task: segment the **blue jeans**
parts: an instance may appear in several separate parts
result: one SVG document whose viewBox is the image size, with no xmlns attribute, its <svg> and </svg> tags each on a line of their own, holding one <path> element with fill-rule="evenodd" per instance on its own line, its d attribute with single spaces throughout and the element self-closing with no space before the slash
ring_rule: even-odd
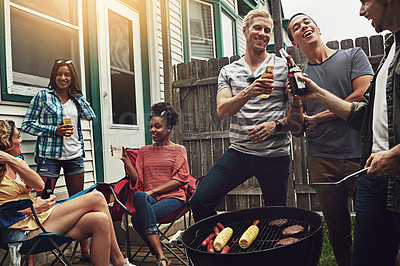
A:
<svg viewBox="0 0 400 266">
<path fill-rule="evenodd" d="M 41 176 L 55 178 L 59 178 L 61 167 L 63 168 L 66 177 L 80 174 L 84 172 L 84 167 L 83 156 L 81 156 L 76 158 L 68 160 L 61 160 L 49 158 L 39 157 L 37 164 L 37 173 Z"/>
<path fill-rule="evenodd" d="M 400 239 L 400 214 L 387 210 L 387 193 L 388 179 L 374 176 L 368 177 L 365 173 L 358 178 L 356 189 L 356 216 L 354 228 L 354 239 L 353 246 L 352 265 L 356 266 L 375 265 L 394 265 L 397 252 L 399 247 Z"/>
<path fill-rule="evenodd" d="M 132 216 L 132 224 L 144 240 L 144 236 L 151 234 L 158 234 L 157 222 L 163 219 L 178 209 L 183 206 L 184 202 L 178 199 L 174 198 L 166 198 L 158 202 L 153 198 L 146 193 L 142 191 L 137 191 L 133 196 L 133 202 L 136 212 Z"/>
<path fill-rule="evenodd" d="M 191 200 L 191 207 L 193 211 L 195 222 L 216 214 L 215 208 L 227 193 L 241 184 L 251 177 L 256 176 L 261 188 L 264 200 L 266 206 L 286 206 L 287 185 L 289 173 L 289 165 L 290 161 L 289 156 L 277 157 L 262 157 L 243 153 L 230 148 L 222 155 L 212 167 L 197 188 Z"/>
</svg>

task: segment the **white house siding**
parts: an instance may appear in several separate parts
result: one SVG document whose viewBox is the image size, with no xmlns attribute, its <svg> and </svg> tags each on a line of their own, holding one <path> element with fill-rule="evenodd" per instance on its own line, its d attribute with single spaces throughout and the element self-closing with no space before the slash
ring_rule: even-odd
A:
<svg viewBox="0 0 400 266">
<path fill-rule="evenodd" d="M 245 37 L 242 30 L 243 28 L 243 19 L 239 16 L 237 20 L 238 43 L 239 53 L 240 56 L 244 55 L 246 47 L 246 42 Z"/>
<path fill-rule="evenodd" d="M 92 146 L 93 141 L 91 129 L 91 123 L 87 121 L 82 121 L 82 127 L 84 139 L 86 157 L 84 158 L 85 172 L 85 188 L 93 184 L 95 179 L 94 168 L 94 158 Z M 15 121 L 17 127 L 20 128 L 28 106 L 28 103 L 22 103 L 6 101 L 0 101 L 0 120 L 9 119 Z M 36 137 L 26 133 L 21 132 L 22 143 L 21 148 L 24 159 L 30 167 L 36 170 L 36 165 L 34 161 L 34 149 L 36 141 Z M 56 186 L 55 193 L 57 200 L 62 200 L 68 197 L 67 188 L 66 190 L 64 176 L 62 175 L 59 179 Z"/>
<path fill-rule="evenodd" d="M 172 65 L 176 65 L 180 63 L 184 62 L 183 51 L 183 40 L 182 23 L 182 19 L 181 0 L 170 0 L 169 3 L 170 36 L 171 42 L 171 60 Z M 160 90 L 160 99 L 164 101 L 164 75 L 163 58 L 162 39 L 161 16 L 160 4 L 160 0 L 157 0 L 156 5 L 157 30 L 157 35 L 158 59 Z"/>
<path fill-rule="evenodd" d="M 223 0 L 223 2 L 225 2 L 232 10 L 237 11 L 236 8 L 236 0 Z"/>
</svg>

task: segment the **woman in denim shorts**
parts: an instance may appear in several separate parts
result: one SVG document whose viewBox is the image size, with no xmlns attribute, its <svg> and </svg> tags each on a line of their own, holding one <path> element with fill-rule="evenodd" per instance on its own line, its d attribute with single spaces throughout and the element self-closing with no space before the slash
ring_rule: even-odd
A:
<svg viewBox="0 0 400 266">
<path fill-rule="evenodd" d="M 35 152 L 35 161 L 37 164 L 37 171 L 44 181 L 51 177 L 52 192 L 53 191 L 60 173 L 62 167 L 64 172 L 69 197 L 84 189 L 84 166 L 83 162 L 84 152 L 84 145 L 81 124 L 81 119 L 88 120 L 93 120 L 95 116 L 94 112 L 87 101 L 83 97 L 78 78 L 75 68 L 71 60 L 57 59 L 53 65 L 50 76 L 50 82 L 47 89 L 38 92 L 33 98 L 26 113 L 21 129 L 25 132 L 37 137 Z M 89 246 L 86 241 L 81 242 L 82 252 L 82 256 L 81 260 L 87 261 L 90 255 Z"/>
</svg>

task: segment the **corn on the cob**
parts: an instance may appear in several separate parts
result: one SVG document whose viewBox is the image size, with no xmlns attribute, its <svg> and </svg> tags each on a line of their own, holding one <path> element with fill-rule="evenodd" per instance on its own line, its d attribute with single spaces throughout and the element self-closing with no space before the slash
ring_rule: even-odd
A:
<svg viewBox="0 0 400 266">
<path fill-rule="evenodd" d="M 222 249 L 227 243 L 231 237 L 233 233 L 233 230 L 229 227 L 225 227 L 218 235 L 215 239 L 214 244 L 214 246 L 215 250 L 219 251 L 223 250 Z"/>
<path fill-rule="evenodd" d="M 258 226 L 253 224 L 244 232 L 239 241 L 239 246 L 244 249 L 247 249 L 255 239 L 257 236 L 259 232 L 259 230 Z"/>
</svg>

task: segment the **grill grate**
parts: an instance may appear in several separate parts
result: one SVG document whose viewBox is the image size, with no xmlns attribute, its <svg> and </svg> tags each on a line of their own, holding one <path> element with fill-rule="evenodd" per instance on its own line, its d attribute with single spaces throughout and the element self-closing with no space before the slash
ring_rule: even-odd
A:
<svg viewBox="0 0 400 266">
<path fill-rule="evenodd" d="M 242 235 L 253 222 L 253 220 L 244 221 L 228 224 L 224 224 L 224 226 L 233 228 L 233 234 L 231 238 L 227 244 L 231 248 L 229 252 L 230 254 L 235 253 L 243 253 L 266 250 L 269 249 L 274 248 L 276 243 L 281 239 L 289 237 L 295 237 L 299 239 L 299 240 L 305 238 L 317 229 L 316 227 L 311 224 L 307 222 L 295 219 L 288 219 L 288 222 L 286 224 L 279 227 L 277 226 L 269 226 L 269 222 L 274 220 L 278 218 L 268 219 L 260 219 L 259 218 L 260 222 L 258 226 L 260 230 L 258 236 L 250 246 L 249 248 L 243 249 L 239 247 L 239 240 Z M 195 239 L 192 242 L 189 246 L 197 250 L 206 252 L 206 247 L 201 246 L 202 241 L 213 231 L 211 227 L 210 230 L 203 233 Z M 300 225 L 304 227 L 304 231 L 290 236 L 285 236 L 281 233 L 283 229 L 293 225 Z"/>
</svg>

